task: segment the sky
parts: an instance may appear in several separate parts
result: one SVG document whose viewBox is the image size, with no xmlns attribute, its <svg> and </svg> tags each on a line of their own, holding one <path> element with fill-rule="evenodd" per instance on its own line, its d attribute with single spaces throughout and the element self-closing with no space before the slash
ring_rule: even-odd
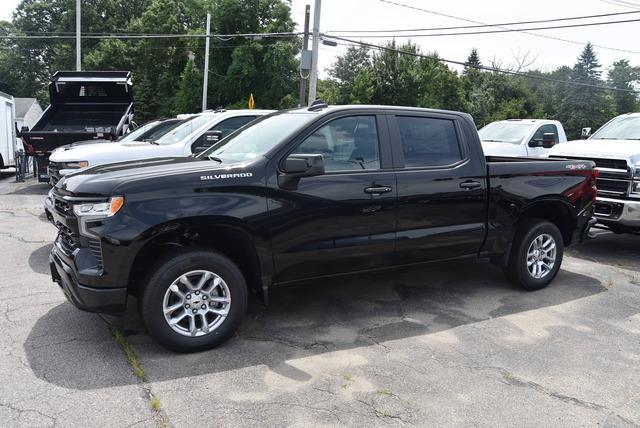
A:
<svg viewBox="0 0 640 428">
<path fill-rule="evenodd" d="M 535 31 L 538 34 L 570 40 L 578 43 L 563 42 L 521 33 L 505 33 L 463 36 L 451 36 L 416 38 L 411 40 L 420 46 L 423 52 L 437 52 L 441 57 L 464 62 L 472 48 L 477 48 L 485 66 L 495 59 L 507 68 L 515 63 L 514 56 L 522 56 L 527 53 L 535 62 L 529 67 L 549 71 L 563 65 L 573 65 L 586 42 L 590 41 L 595 45 L 599 60 L 605 69 L 618 59 L 627 58 L 635 65 L 640 65 L 640 47 L 637 42 L 640 31 L 640 22 L 611 25 Z M 486 23 L 495 23 L 556 18 L 640 10 L 640 0 L 540 0 L 532 1 L 496 0 L 449 0 L 445 2 L 428 0 L 392 0 L 400 3 L 458 17 Z M 470 25 L 464 21 L 410 9 L 378 0 L 322 0 L 322 6 L 320 27 L 321 32 L 352 30 L 402 29 Z M 319 56 L 320 76 L 326 76 L 326 70 L 347 47 L 343 46 L 332 47 L 321 45 Z M 313 14 L 313 0 L 291 0 L 293 17 L 302 31 L 305 5 L 310 3 Z M 0 19 L 10 20 L 13 10 L 20 0 L 0 0 L 3 6 L 0 10 Z M 639 14 L 599 19 L 606 20 L 640 19 Z M 389 38 L 365 40 L 371 43 L 382 44 Z M 634 51 L 638 53 L 622 52 L 604 47 Z M 638 4 L 635 9 L 631 4 Z"/>
<path fill-rule="evenodd" d="M 451 36 L 416 38 L 411 40 L 421 47 L 422 52 L 436 51 L 441 57 L 464 62 L 472 48 L 477 48 L 484 65 L 489 65 L 494 58 L 505 68 L 515 64 L 514 56 L 523 56 L 526 52 L 535 62 L 529 67 L 549 71 L 563 65 L 573 65 L 587 40 L 602 47 L 631 50 L 639 53 L 630 53 L 595 47 L 601 64 L 607 68 L 616 60 L 627 58 L 635 65 L 640 65 L 640 47 L 637 42 L 640 31 L 640 22 L 611 25 L 538 31 L 534 33 L 575 41 L 579 44 L 558 41 L 521 33 L 505 33 L 463 36 Z M 425 0 L 393 0 L 396 2 L 484 23 L 498 23 L 591 15 L 604 13 L 640 11 L 640 0 L 625 0 L 624 6 L 616 0 L 543 0 L 529 1 L 499 0 L 449 0 L 445 2 Z M 350 30 L 403 29 L 474 25 L 468 22 L 401 7 L 378 0 L 322 0 L 320 31 Z M 338 55 L 347 49 L 343 46 L 333 47 L 323 46 L 319 52 L 319 64 L 322 77 Z M 313 15 L 313 0 L 292 0 L 292 14 L 302 31 L 305 5 L 310 4 Z M 599 19 L 605 20 L 640 19 L 640 13 Z M 390 38 L 365 40 L 370 43 L 382 44 Z M 637 8 L 629 7 L 631 3 L 638 4 Z M 585 20 L 581 22 L 593 22 L 596 20 Z M 536 24 L 546 26 L 555 24 Z"/>
</svg>

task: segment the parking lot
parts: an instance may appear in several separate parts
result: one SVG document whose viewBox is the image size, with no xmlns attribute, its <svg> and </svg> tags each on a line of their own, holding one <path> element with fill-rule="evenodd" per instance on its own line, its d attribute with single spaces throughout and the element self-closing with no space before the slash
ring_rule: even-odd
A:
<svg viewBox="0 0 640 428">
<path fill-rule="evenodd" d="M 188 355 L 175 354 L 158 347 L 142 330 L 131 313 L 123 320 L 82 312 L 69 305 L 49 276 L 48 255 L 56 231 L 43 215 L 42 200 L 49 187 L 30 181 L 18 185 L 10 175 L 0 176 L 0 419 L 5 426 L 116 426 L 257 425 L 261 426 L 360 425 L 571 426 L 637 426 L 640 419 L 640 236 L 604 234 L 567 252 L 561 273 L 549 288 L 530 294 L 508 284 L 496 267 L 470 262 L 445 263 L 418 269 L 312 283 L 273 292 L 268 308 L 252 300 L 248 319 L 234 338 L 216 350 Z M 125 341 L 137 356 L 126 355 L 112 332 L 115 325 L 125 329 Z M 130 362 L 141 365 L 137 377 Z"/>
</svg>

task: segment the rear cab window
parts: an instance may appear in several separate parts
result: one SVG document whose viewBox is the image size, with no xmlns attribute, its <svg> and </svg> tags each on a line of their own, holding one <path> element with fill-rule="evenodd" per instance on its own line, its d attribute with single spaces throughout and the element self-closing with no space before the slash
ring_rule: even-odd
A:
<svg viewBox="0 0 640 428">
<path fill-rule="evenodd" d="M 444 167 L 453 165 L 464 159 L 455 123 L 453 119 L 416 116 L 397 115 L 396 120 L 398 125 L 404 158 L 404 165 L 409 168 L 424 167 Z"/>
</svg>

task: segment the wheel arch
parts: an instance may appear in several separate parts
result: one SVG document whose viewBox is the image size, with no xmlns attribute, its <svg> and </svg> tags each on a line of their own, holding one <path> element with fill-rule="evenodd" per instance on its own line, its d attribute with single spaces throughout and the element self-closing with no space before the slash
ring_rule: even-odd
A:
<svg viewBox="0 0 640 428">
<path fill-rule="evenodd" d="M 155 226 L 149 237 L 137 253 L 131 266 L 128 285 L 130 293 L 136 295 L 141 290 L 148 273 L 148 269 L 156 260 L 177 248 L 203 248 L 217 251 L 226 256 L 236 264 L 244 275 L 249 288 L 260 293 L 266 293 L 266 288 L 269 284 L 263 278 L 270 278 L 272 269 L 272 259 L 270 250 L 265 239 L 248 225 L 232 218 L 209 218 L 198 217 L 169 222 Z"/>
<path fill-rule="evenodd" d="M 517 225 L 518 229 L 525 219 L 534 219 L 536 218 L 548 221 L 558 227 L 562 235 L 565 247 L 572 242 L 575 225 L 574 217 L 572 215 L 573 208 L 565 201 L 557 199 L 540 199 L 524 207 L 520 215 Z"/>
</svg>

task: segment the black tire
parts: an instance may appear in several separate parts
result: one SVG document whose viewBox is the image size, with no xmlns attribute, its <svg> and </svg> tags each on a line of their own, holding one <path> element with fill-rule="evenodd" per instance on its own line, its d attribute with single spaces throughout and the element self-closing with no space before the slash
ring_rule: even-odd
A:
<svg viewBox="0 0 640 428">
<path fill-rule="evenodd" d="M 540 219 L 527 219 L 522 222 L 517 231 L 513 242 L 508 264 L 504 269 L 506 277 L 513 283 L 520 286 L 526 290 L 532 291 L 541 289 L 547 286 L 556 276 L 560 268 L 563 258 L 563 253 L 564 243 L 562 235 L 556 225 L 547 221 Z M 533 273 L 529 271 L 528 260 L 528 252 L 535 239 L 544 235 L 549 236 L 555 241 L 555 259 L 552 268 L 545 273 L 542 277 L 536 278 Z"/>
<path fill-rule="evenodd" d="M 139 303 L 140 315 L 148 332 L 153 339 L 163 346 L 176 352 L 195 352 L 210 349 L 223 343 L 233 335 L 240 325 L 247 311 L 247 286 L 243 274 L 233 262 L 222 254 L 213 251 L 203 250 L 179 250 L 169 254 L 158 261 L 152 269 L 143 289 Z M 192 337 L 177 333 L 168 323 L 163 312 L 165 295 L 171 284 L 185 274 L 193 271 L 209 271 L 220 277 L 227 287 L 230 294 L 230 302 L 227 316 L 213 331 L 206 333 L 199 331 L 200 336 Z"/>
</svg>

